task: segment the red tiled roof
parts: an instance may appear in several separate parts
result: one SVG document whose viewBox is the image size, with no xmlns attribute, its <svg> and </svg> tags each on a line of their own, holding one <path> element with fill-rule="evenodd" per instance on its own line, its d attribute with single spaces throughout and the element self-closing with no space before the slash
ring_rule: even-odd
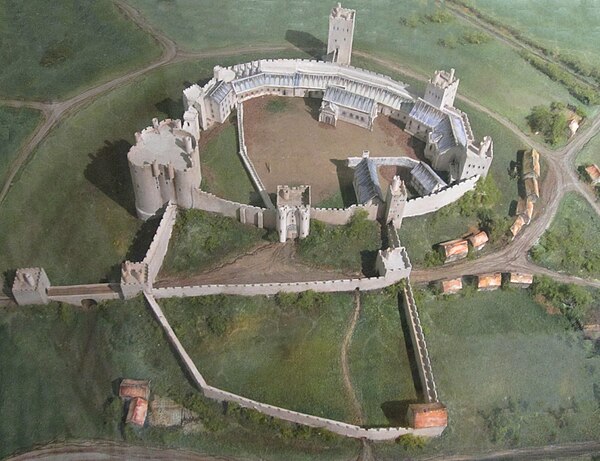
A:
<svg viewBox="0 0 600 461">
<path fill-rule="evenodd" d="M 480 231 L 468 237 L 468 239 L 472 246 L 477 248 L 483 245 L 488 242 L 489 238 L 485 231 Z"/>
<path fill-rule="evenodd" d="M 520 231 L 525 224 L 525 220 L 524 220 L 523 216 L 519 215 L 516 219 L 512 226 L 511 226 L 510 230 L 514 238 Z"/>
<path fill-rule="evenodd" d="M 444 251 L 446 258 L 453 256 L 460 255 L 468 253 L 468 244 L 466 240 L 462 239 L 453 240 L 441 243 L 440 244 Z"/>
<path fill-rule="evenodd" d="M 144 425 L 146 419 L 148 406 L 148 401 L 142 398 L 136 397 L 130 401 L 128 413 L 126 419 L 126 423 L 132 423 L 140 426 Z"/>
<path fill-rule="evenodd" d="M 456 279 L 444 280 L 441 282 L 442 288 L 442 292 L 445 293 L 456 293 L 456 292 L 461 290 L 462 288 L 462 281 L 461 277 Z"/>
<path fill-rule="evenodd" d="M 123 399 L 129 399 L 139 397 L 148 400 L 150 395 L 149 382 L 145 380 L 123 379 L 120 384 L 119 391 L 119 397 Z"/>
<path fill-rule="evenodd" d="M 481 289 L 492 288 L 496 288 L 501 286 L 501 273 L 494 273 L 492 274 L 483 274 L 478 276 L 478 288 Z"/>
<path fill-rule="evenodd" d="M 600 169 L 597 165 L 593 164 L 588 166 L 585 169 L 590 178 L 593 182 L 598 181 L 600 181 Z"/>
<path fill-rule="evenodd" d="M 408 410 L 408 416 L 409 424 L 414 428 L 443 427 L 447 427 L 448 416 L 446 407 L 438 402 L 437 403 L 421 404 L 410 404 Z"/>
<path fill-rule="evenodd" d="M 510 273 L 510 283 L 525 284 L 530 285 L 533 281 L 533 274 L 531 274 L 512 272 L 514 273 Z"/>
<path fill-rule="evenodd" d="M 528 178 L 524 180 L 525 185 L 526 195 L 529 198 L 536 199 L 540 197 L 538 180 L 534 178 Z"/>
</svg>

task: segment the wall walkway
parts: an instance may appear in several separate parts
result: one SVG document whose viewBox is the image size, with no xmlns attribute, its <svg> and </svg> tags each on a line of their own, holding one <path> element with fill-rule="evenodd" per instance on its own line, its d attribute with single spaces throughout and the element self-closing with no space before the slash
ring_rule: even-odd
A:
<svg viewBox="0 0 600 461">
<path fill-rule="evenodd" d="M 417 361 L 419 374 L 421 381 L 424 397 L 427 403 L 431 403 L 438 402 L 438 396 L 431 365 L 425 340 L 411 286 L 407 279 L 406 284 L 403 290 L 403 305 L 407 320 L 409 323 L 411 339 L 415 352 L 415 357 Z"/>
<path fill-rule="evenodd" d="M 151 293 L 157 298 L 180 297 L 190 297 L 220 294 L 249 296 L 260 295 L 274 295 L 281 292 L 297 293 L 310 290 L 318 292 L 348 292 L 357 289 L 364 291 L 382 289 L 408 277 L 412 268 L 408 267 L 404 270 L 390 271 L 388 276 L 370 277 L 365 278 L 299 282 L 273 283 L 243 284 L 218 284 L 187 286 L 178 286 L 154 288 Z"/>
<path fill-rule="evenodd" d="M 259 193 L 265 205 L 269 209 L 273 209 L 275 208 L 265 187 L 248 155 L 247 147 L 245 143 L 245 138 L 243 122 L 244 115 L 243 108 L 243 103 L 237 103 L 237 122 L 239 145 L 239 154 L 250 177 L 256 189 Z"/>
<path fill-rule="evenodd" d="M 174 225 L 176 220 L 177 210 L 177 206 L 169 202 L 166 208 L 149 248 L 142 262 L 148 266 L 148 284 L 152 286 L 159 272 L 167 252 Z"/>
</svg>

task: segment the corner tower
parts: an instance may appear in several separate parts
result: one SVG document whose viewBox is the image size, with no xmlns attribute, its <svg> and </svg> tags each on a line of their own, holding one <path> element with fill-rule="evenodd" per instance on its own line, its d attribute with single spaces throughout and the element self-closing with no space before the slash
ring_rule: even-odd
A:
<svg viewBox="0 0 600 461">
<path fill-rule="evenodd" d="M 444 71 L 436 71 L 433 77 L 429 81 L 427 85 L 424 97 L 425 101 L 439 109 L 443 109 L 445 107 L 452 107 L 456 96 L 459 83 L 459 79 L 455 75 L 455 69 L 451 69 L 450 72 Z"/>
<path fill-rule="evenodd" d="M 345 65 L 349 65 L 351 60 L 353 37 L 356 11 L 351 9 L 343 8 L 339 2 L 336 7 L 333 8 L 329 17 L 329 28 L 327 54 L 328 58 L 334 63 Z"/>
</svg>

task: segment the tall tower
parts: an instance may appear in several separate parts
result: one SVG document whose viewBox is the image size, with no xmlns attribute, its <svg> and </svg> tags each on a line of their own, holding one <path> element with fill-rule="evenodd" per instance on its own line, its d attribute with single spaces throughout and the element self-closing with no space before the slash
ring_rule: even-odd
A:
<svg viewBox="0 0 600 461">
<path fill-rule="evenodd" d="M 407 197 L 407 191 L 404 182 L 400 180 L 400 176 L 394 176 L 393 180 L 389 187 L 386 202 L 386 212 L 385 219 L 386 223 L 392 222 L 396 229 L 400 228 L 402 223 Z"/>
<path fill-rule="evenodd" d="M 343 8 L 339 2 L 336 7 L 333 8 L 329 17 L 329 29 L 327 55 L 329 56 L 332 62 L 344 65 L 349 65 L 351 61 L 352 46 L 356 11 L 351 9 Z"/>
<path fill-rule="evenodd" d="M 434 106 L 441 109 L 446 106 L 453 107 L 454 100 L 456 95 L 459 83 L 459 79 L 455 75 L 455 69 L 451 69 L 450 72 L 443 71 L 436 71 L 433 78 L 430 79 L 427 85 L 424 97 L 425 101 Z"/>
</svg>

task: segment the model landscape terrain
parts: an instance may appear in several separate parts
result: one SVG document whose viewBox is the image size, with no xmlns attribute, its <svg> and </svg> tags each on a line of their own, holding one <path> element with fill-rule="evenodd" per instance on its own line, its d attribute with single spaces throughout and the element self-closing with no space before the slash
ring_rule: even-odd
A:
<svg viewBox="0 0 600 461">
<path fill-rule="evenodd" d="M 513 9 L 496 0 L 436 2 L 376 2 L 328 5 L 317 2 L 275 6 L 259 1 L 234 4 L 152 0 L 77 2 L 48 9 L 38 0 L 9 8 L 0 59 L 5 71 L 0 79 L 0 138 L 0 267 L 4 293 L 0 294 L 0 458 L 14 459 L 107 455 L 119 459 L 239 459 L 445 459 L 456 454 L 460 459 L 556 457 L 591 459 L 600 451 L 600 225 L 598 149 L 600 64 L 591 43 L 600 6 L 591 1 L 571 10 L 561 2 L 532 2 Z"/>
</svg>

